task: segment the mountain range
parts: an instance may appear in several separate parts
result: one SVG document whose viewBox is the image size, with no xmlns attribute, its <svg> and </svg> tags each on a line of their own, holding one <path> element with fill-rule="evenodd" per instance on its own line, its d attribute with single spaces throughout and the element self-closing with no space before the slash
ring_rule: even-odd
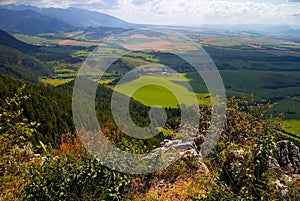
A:
<svg viewBox="0 0 300 201">
<path fill-rule="evenodd" d="M 33 34 L 39 34 L 43 33 L 52 32 L 65 31 L 72 30 L 74 27 L 64 22 L 48 16 L 44 15 L 43 15 L 32 10 L 14 10 L 0 9 L 0 19 L 1 17 L 0 25 L 0 29 L 4 30 L 10 33 L 19 33 L 32 35 Z"/>
<path fill-rule="evenodd" d="M 90 11 L 77 8 L 68 8 L 64 9 L 58 8 L 40 8 L 32 6 L 24 5 L 2 5 L 0 8 L 0 29 L 4 30 L 10 33 L 37 34 L 51 32 L 71 31 L 77 28 L 88 27 L 112 27 L 131 28 L 135 28 L 140 26 L 138 25 L 132 24 L 118 18 L 109 15 L 94 11 Z"/>
<path fill-rule="evenodd" d="M 153 27 L 149 25 L 132 24 L 113 16 L 98 12 L 86 10 L 78 8 L 40 8 L 29 5 L 19 5 L 9 4 L 7 5 L 0 5 L 0 29 L 13 34 L 18 33 L 34 35 L 44 33 L 63 32 L 77 30 L 81 28 L 92 27 L 92 28 L 99 27 L 106 27 L 111 28 L 113 27 L 130 29 L 135 28 Z M 291 27 L 288 25 L 266 25 L 244 24 L 229 25 L 219 24 L 209 24 L 207 25 L 203 24 L 195 27 L 198 28 L 202 28 L 215 31 L 221 30 L 236 31 L 246 31 L 268 35 L 294 39 L 298 41 L 299 39 L 299 34 L 300 27 Z"/>
</svg>

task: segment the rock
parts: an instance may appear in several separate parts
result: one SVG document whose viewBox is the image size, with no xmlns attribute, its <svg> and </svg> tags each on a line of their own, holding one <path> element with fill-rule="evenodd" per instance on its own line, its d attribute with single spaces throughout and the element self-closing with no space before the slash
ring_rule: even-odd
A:
<svg viewBox="0 0 300 201">
<path fill-rule="evenodd" d="M 275 168 L 280 168 L 280 166 L 276 158 L 269 156 L 269 165 Z"/>
<path fill-rule="evenodd" d="M 193 154 L 196 157 L 200 157 L 201 159 L 201 156 L 197 149 L 196 148 L 196 144 L 194 139 L 182 140 L 181 139 L 171 140 L 166 139 L 161 143 L 161 147 L 157 149 L 159 149 L 164 151 L 168 151 L 173 149 L 178 150 L 183 150 L 179 153 L 181 157 L 182 156 L 189 153 Z"/>
<path fill-rule="evenodd" d="M 282 199 L 287 199 L 289 197 L 289 193 L 288 186 L 287 186 L 282 182 L 279 180 L 277 180 L 273 183 L 277 186 L 279 193 L 278 191 L 278 196 Z"/>
<path fill-rule="evenodd" d="M 279 178 L 281 179 L 277 179 L 271 183 L 274 185 L 275 185 L 278 193 L 278 198 L 280 198 L 280 200 L 291 200 L 291 196 L 293 196 L 293 190 L 294 186 L 300 182 L 300 175 L 298 174 L 292 174 L 286 175 L 288 174 L 284 174 Z M 298 200 L 300 199 L 295 199 Z"/>
<path fill-rule="evenodd" d="M 202 144 L 199 142 L 203 142 L 203 138 L 201 137 L 197 137 L 199 138 L 180 139 L 172 140 L 165 139 L 161 144 L 161 147 L 157 149 L 159 149 L 164 151 L 168 150 L 167 151 L 174 149 L 179 150 L 183 150 L 178 154 L 183 157 L 188 157 L 193 156 L 195 161 L 199 164 L 200 164 L 200 167 L 198 171 L 199 173 L 208 174 L 210 171 L 202 160 L 202 157 L 200 153 L 197 149 L 197 145 Z"/>
<path fill-rule="evenodd" d="M 188 150 L 194 147 L 195 145 L 194 141 L 190 140 L 164 140 L 161 144 L 161 148 L 159 149 L 166 150 L 176 149 L 181 150 Z"/>
<path fill-rule="evenodd" d="M 283 170 L 287 170 L 289 173 L 294 174 L 300 174 L 300 152 L 298 147 L 291 142 L 287 140 L 285 140 L 277 143 L 276 154 L 276 159 L 278 162 L 278 163 Z"/>
</svg>

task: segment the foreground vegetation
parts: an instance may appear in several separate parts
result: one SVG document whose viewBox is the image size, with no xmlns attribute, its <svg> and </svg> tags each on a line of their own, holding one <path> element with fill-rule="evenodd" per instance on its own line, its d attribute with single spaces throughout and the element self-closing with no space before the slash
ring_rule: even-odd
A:
<svg viewBox="0 0 300 201">
<path fill-rule="evenodd" d="M 8 200 L 124 200 L 168 200 L 175 198 L 179 200 L 269 200 L 273 199 L 282 200 L 294 197 L 297 201 L 300 189 L 298 184 L 284 179 L 283 173 L 269 164 L 269 157 L 274 155 L 275 143 L 277 139 L 277 132 L 280 128 L 280 117 L 265 117 L 265 112 L 271 108 L 271 104 L 258 104 L 251 100 L 244 98 L 239 99 L 233 98 L 228 101 L 227 116 L 227 123 L 217 146 L 205 160 L 210 172 L 204 172 L 201 165 L 192 155 L 184 157 L 169 167 L 153 174 L 132 176 L 115 172 L 101 165 L 101 163 L 89 155 L 80 142 L 76 134 L 69 132 L 62 135 L 58 146 L 54 147 L 40 140 L 36 142 L 37 129 L 40 125 L 36 122 L 30 121 L 25 117 L 23 103 L 27 101 L 29 97 L 24 91 L 26 87 L 22 86 L 15 94 L 6 98 L 0 113 L 2 118 L 0 123 L 1 131 L 1 162 L 0 166 L 1 174 L 1 200 Z M 107 123 L 101 124 L 104 131 L 112 142 L 116 143 L 121 148 L 135 153 L 151 151 L 152 147 L 157 147 L 162 140 L 173 136 L 162 135 L 154 140 L 142 143 L 131 139 L 123 133 L 110 121 L 108 116 Z M 201 106 L 202 117 L 200 132 L 205 135 L 210 120 L 209 116 L 210 106 Z M 282 195 L 279 186 L 274 182 L 279 179 L 283 180 L 288 186 L 289 190 L 287 195 Z M 201 145 L 197 148 L 201 149 Z M 181 190 L 184 186 L 185 190 Z"/>
</svg>

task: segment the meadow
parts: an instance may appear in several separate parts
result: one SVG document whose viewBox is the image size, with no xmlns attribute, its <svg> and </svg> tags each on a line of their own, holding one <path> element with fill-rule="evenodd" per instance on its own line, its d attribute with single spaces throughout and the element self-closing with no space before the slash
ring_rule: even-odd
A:
<svg viewBox="0 0 300 201">
<path fill-rule="evenodd" d="M 41 77 L 40 82 L 47 85 L 55 86 L 56 87 L 60 85 L 63 85 L 75 79 L 69 78 L 71 79 L 54 79 L 46 78 L 42 78 Z"/>
<path fill-rule="evenodd" d="M 191 101 L 196 97 L 199 104 L 210 104 L 210 99 L 208 94 L 195 94 L 191 92 L 184 86 L 178 83 L 178 81 L 182 82 L 183 78 L 178 75 L 171 76 L 144 76 L 130 82 L 116 86 L 115 90 L 119 92 L 129 96 L 138 101 L 148 106 L 152 106 L 159 105 L 163 107 L 176 108 L 180 104 L 190 105 L 196 102 Z"/>
</svg>

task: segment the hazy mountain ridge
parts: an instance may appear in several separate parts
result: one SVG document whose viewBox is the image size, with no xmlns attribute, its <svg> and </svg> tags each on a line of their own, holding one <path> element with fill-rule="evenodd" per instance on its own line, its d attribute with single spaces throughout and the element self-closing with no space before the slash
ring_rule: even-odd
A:
<svg viewBox="0 0 300 201">
<path fill-rule="evenodd" d="M 56 32 L 70 30 L 75 28 L 90 27 L 111 27 L 130 28 L 134 28 L 140 26 L 132 24 L 113 16 L 94 11 L 90 11 L 82 9 L 76 8 L 69 8 L 65 9 L 59 8 L 40 8 L 32 6 L 24 5 L 12 5 L 6 5 L 0 6 L 0 17 L 7 19 L 0 21 L 0 28 L 12 33 L 36 34 L 50 32 Z"/>
<path fill-rule="evenodd" d="M 32 10 L 22 10 L 18 11 L 14 10 L 0 9 L 0 19 L 1 17 L 0 25 L 0 29 L 4 30 L 10 33 L 36 34 L 51 32 L 55 32 L 72 30 L 74 27 L 68 24 L 58 20 L 45 15 L 43 15 Z"/>
<path fill-rule="evenodd" d="M 41 9 L 41 13 L 63 21 L 75 27 L 98 27 L 102 26 L 107 27 L 115 27 L 130 28 L 135 27 L 134 25 L 127 22 L 118 18 L 105 14 L 98 12 L 85 10 L 71 7 L 71 8 L 64 9 L 54 8 L 47 8 Z"/>
<path fill-rule="evenodd" d="M 64 31 L 71 28 L 94 27 L 108 27 L 131 28 L 156 27 L 155 25 L 145 25 L 133 24 L 126 21 L 110 15 L 99 12 L 86 10 L 84 9 L 69 7 L 71 8 L 39 8 L 34 6 L 26 5 L 18 5 L 11 4 L 7 5 L 0 5 L 0 15 L 3 9 L 8 10 L 12 12 L 22 12 L 30 10 L 31 12 L 35 12 L 37 17 L 40 15 L 40 18 L 50 18 L 53 20 L 57 20 L 58 25 L 59 25 L 55 32 Z M 199 29 L 211 30 L 216 31 L 220 30 L 225 31 L 247 31 L 251 33 L 259 33 L 261 34 L 286 38 L 299 39 L 299 35 L 300 27 L 297 27 L 285 24 L 278 25 L 258 24 L 200 24 L 193 27 Z M 11 16 L 7 16 L 5 20 L 0 22 L 0 27 L 6 31 L 15 33 L 16 31 L 20 31 L 20 27 L 16 27 L 12 28 L 9 25 L 13 26 L 16 22 L 7 25 L 7 29 L 3 28 L 2 24 L 6 21 L 11 19 Z M 42 31 L 34 31 L 34 27 L 32 32 L 36 32 L 32 34 L 36 34 Z M 174 26 L 169 26 L 159 26 L 162 27 L 172 27 Z M 48 31 L 53 33 L 54 30 Z M 16 21 L 22 21 L 22 17 L 21 20 Z M 64 26 L 60 26 L 64 24 Z M 186 28 L 185 26 L 182 27 Z"/>
</svg>

